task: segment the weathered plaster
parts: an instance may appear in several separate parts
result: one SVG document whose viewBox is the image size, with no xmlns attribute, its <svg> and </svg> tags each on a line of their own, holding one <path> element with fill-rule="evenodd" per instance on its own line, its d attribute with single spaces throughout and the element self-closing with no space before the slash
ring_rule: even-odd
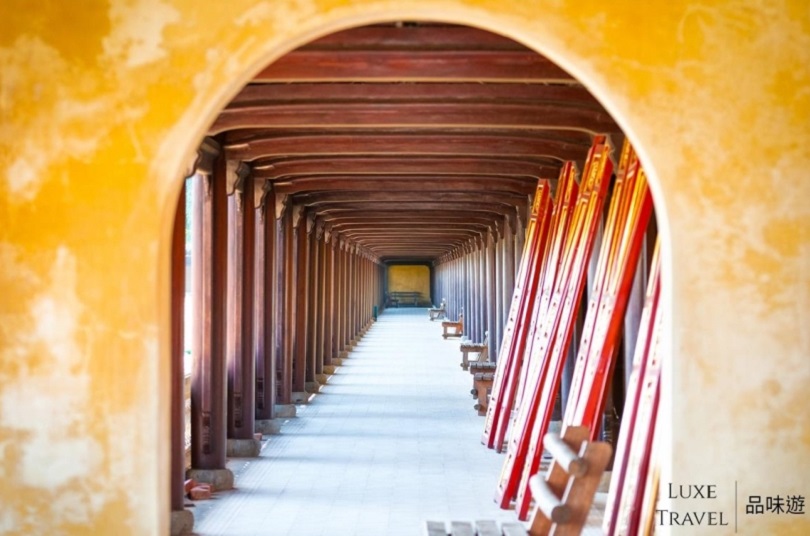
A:
<svg viewBox="0 0 810 536">
<path fill-rule="evenodd" d="M 805 178 L 810 161 L 810 13 L 804 0 L 767 2 L 717 1 L 709 6 L 674 0 L 666 2 L 542 0 L 253 1 L 132 0 L 78 7 L 70 2 L 0 2 L 0 182 L 0 476 L 0 532 L 26 534 L 162 534 L 168 532 L 168 248 L 174 204 L 187 161 L 221 107 L 266 63 L 311 38 L 353 25 L 395 19 L 429 19 L 471 24 L 509 35 L 549 56 L 584 82 L 615 116 L 638 148 L 650 176 L 664 241 L 667 362 L 663 406 L 664 481 L 717 484 L 722 497 L 711 507 L 731 511 L 735 479 L 744 493 L 809 493 L 810 469 L 810 331 L 807 326 L 810 303 L 810 183 Z M 773 515 L 745 519 L 740 534 L 810 534 L 810 515 L 787 518 Z"/>
</svg>

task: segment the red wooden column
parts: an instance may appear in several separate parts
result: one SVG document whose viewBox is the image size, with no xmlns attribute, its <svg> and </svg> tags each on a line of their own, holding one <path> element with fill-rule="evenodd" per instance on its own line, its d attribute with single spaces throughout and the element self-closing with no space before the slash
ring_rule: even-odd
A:
<svg viewBox="0 0 810 536">
<path fill-rule="evenodd" d="M 497 231 L 495 235 L 495 241 L 493 245 L 495 250 L 495 277 L 494 281 L 495 299 L 494 345 L 495 353 L 492 357 L 492 361 L 496 361 L 502 338 L 503 327 L 505 323 L 504 318 L 503 306 L 505 299 L 503 292 L 504 268 L 504 250 L 503 245 L 505 238 L 505 234 L 502 222 L 498 222 Z"/>
<path fill-rule="evenodd" d="M 344 307 L 343 323 L 343 334 L 342 347 L 344 356 L 348 355 L 351 348 L 352 338 L 352 313 L 353 315 L 352 301 L 353 259 L 353 244 L 347 240 L 345 245 L 344 258 L 344 275 L 343 280 L 344 290 L 343 309 Z"/>
<path fill-rule="evenodd" d="M 317 389 L 316 374 L 322 373 L 322 361 L 319 363 L 319 335 L 321 330 L 319 313 L 321 306 L 321 260 L 320 256 L 321 248 L 320 237 L 317 232 L 314 215 L 310 214 L 307 219 L 307 229 L 309 245 L 310 267 L 308 274 L 308 302 L 307 321 L 308 327 L 306 334 L 307 339 L 306 358 L 305 391 L 314 393 Z"/>
<path fill-rule="evenodd" d="M 249 176 L 249 167 L 243 163 L 229 161 L 226 168 L 227 208 L 228 212 L 227 231 L 226 361 L 227 365 L 227 426 L 228 430 L 227 455 L 231 457 L 257 457 L 261 448 L 261 442 L 254 438 L 255 420 L 255 363 L 253 345 L 254 239 L 254 211 L 252 182 Z"/>
<path fill-rule="evenodd" d="M 287 246 L 287 228 L 286 221 L 288 216 L 287 201 L 287 196 L 275 194 L 274 198 L 275 204 L 273 268 L 273 310 L 274 314 L 273 329 L 273 343 L 272 348 L 276 369 L 277 396 L 276 400 L 277 404 L 289 404 L 291 395 L 291 364 L 288 360 L 285 318 L 286 318 L 287 290 L 287 264 L 286 260 Z"/>
<path fill-rule="evenodd" d="M 316 356 L 315 367 L 316 380 L 318 374 L 323 374 L 323 366 L 327 364 L 332 364 L 326 362 L 327 356 L 326 346 L 327 340 L 327 326 L 328 322 L 327 313 L 327 308 L 329 305 L 328 287 L 329 279 L 331 275 L 329 261 L 332 248 L 326 241 L 327 235 L 324 231 L 323 223 L 316 223 L 315 231 L 318 242 L 318 307 L 316 311 L 318 318 L 318 328 L 317 333 L 318 341 L 315 347 Z"/>
<path fill-rule="evenodd" d="M 191 468 L 187 475 L 196 480 L 210 483 L 217 489 L 230 489 L 233 485 L 233 474 L 226 467 L 226 441 L 225 400 L 226 396 L 224 319 L 227 215 L 227 201 L 225 187 L 225 158 L 214 160 L 211 170 L 205 164 L 197 169 L 204 174 L 195 176 L 193 184 L 192 276 L 192 298 L 194 314 L 192 342 L 191 427 Z M 218 147 L 207 140 L 203 145 L 203 153 L 211 157 L 218 152 Z"/>
<path fill-rule="evenodd" d="M 486 233 L 477 239 L 477 265 L 478 269 L 477 280 L 477 287 L 479 290 L 479 297 L 476 309 L 481 329 L 485 332 L 489 330 L 488 324 L 487 305 L 488 296 L 486 282 Z"/>
<path fill-rule="evenodd" d="M 194 521 L 192 511 L 184 509 L 185 501 L 184 485 L 185 475 L 185 435 L 184 431 L 185 411 L 184 386 L 184 342 L 185 256 L 186 190 L 184 185 L 180 192 L 173 229 L 171 252 L 171 455 L 170 501 L 172 534 L 182 534 L 191 533 Z"/>
<path fill-rule="evenodd" d="M 467 268 L 466 273 L 469 289 L 468 323 L 470 327 L 470 339 L 475 342 L 482 342 L 482 332 L 475 310 L 475 305 L 480 289 L 476 286 L 475 271 L 476 264 L 475 249 L 475 245 L 474 240 L 470 240 L 466 245 L 467 251 Z"/>
<path fill-rule="evenodd" d="M 497 314 L 497 296 L 496 289 L 497 285 L 496 272 L 496 240 L 497 230 L 491 229 L 487 232 L 486 255 L 486 272 L 485 276 L 486 298 L 487 328 L 489 331 L 488 343 L 490 356 L 496 356 L 497 324 L 498 319 Z"/>
<path fill-rule="evenodd" d="M 504 248 L 505 248 L 504 257 L 503 284 L 504 282 L 503 295 L 505 299 L 504 308 L 504 326 L 507 321 L 514 289 L 516 272 L 515 255 L 515 245 L 516 241 L 514 220 L 517 218 L 508 216 L 505 217 Z"/>
<path fill-rule="evenodd" d="M 273 350 L 274 317 L 273 300 L 273 292 L 275 281 L 275 275 L 273 270 L 275 226 L 273 195 L 269 193 L 270 187 L 267 181 L 260 184 L 255 182 L 254 255 L 254 282 L 253 301 L 254 313 L 253 318 L 254 334 L 253 349 L 256 369 L 255 396 L 255 431 L 266 434 L 278 433 L 280 426 L 274 419 L 276 394 L 276 365 Z"/>
<path fill-rule="evenodd" d="M 296 282 L 294 286 L 296 290 L 292 301 L 296 305 L 295 314 L 294 365 L 293 384 L 292 388 L 295 402 L 302 402 L 306 400 L 305 387 L 307 368 L 307 353 L 308 345 L 310 285 L 309 284 L 310 254 L 309 233 L 307 229 L 307 220 L 302 210 L 296 220 L 294 216 L 294 235 L 296 233 L 297 255 L 293 256 L 297 259 Z"/>
<path fill-rule="evenodd" d="M 344 351 L 345 343 L 345 317 L 346 313 L 345 302 L 345 279 L 346 275 L 345 264 L 345 255 L 346 241 L 342 236 L 336 236 L 337 241 L 335 252 L 335 275 L 334 292 L 335 298 L 334 305 L 333 354 L 334 358 L 341 359 L 347 356 Z"/>
<path fill-rule="evenodd" d="M 323 367 L 332 366 L 335 353 L 334 342 L 335 314 L 335 298 L 336 264 L 335 260 L 336 255 L 337 243 L 336 236 L 333 236 L 330 230 L 325 230 L 325 263 L 324 308 L 322 317 L 324 329 Z"/>
</svg>

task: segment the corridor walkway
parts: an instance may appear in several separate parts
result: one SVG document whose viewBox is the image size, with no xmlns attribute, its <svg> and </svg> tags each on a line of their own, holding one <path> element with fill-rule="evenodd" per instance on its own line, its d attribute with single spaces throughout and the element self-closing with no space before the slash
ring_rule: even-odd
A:
<svg viewBox="0 0 810 536">
<path fill-rule="evenodd" d="M 365 335 L 321 391 L 308 404 L 297 406 L 298 415 L 284 423 L 281 434 L 266 440 L 260 459 L 230 461 L 229 466 L 235 473 L 237 490 L 217 493 L 213 500 L 195 503 L 195 535 L 364 535 L 421 535 L 425 520 L 516 520 L 514 512 L 500 510 L 492 500 L 503 457 L 479 444 L 484 419 L 473 410 L 470 374 L 461 370 L 457 339 L 442 340 L 440 322 L 430 322 L 425 309 L 388 309 Z"/>
</svg>

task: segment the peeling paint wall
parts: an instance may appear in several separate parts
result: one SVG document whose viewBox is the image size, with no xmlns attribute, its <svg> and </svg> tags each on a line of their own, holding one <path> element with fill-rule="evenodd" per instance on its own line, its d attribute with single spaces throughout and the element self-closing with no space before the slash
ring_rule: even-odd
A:
<svg viewBox="0 0 810 536">
<path fill-rule="evenodd" d="M 405 18 L 466 23 L 504 33 L 544 53 L 580 78 L 617 118 L 636 145 L 650 173 L 665 247 L 668 363 L 664 390 L 665 482 L 717 484 L 719 499 L 698 506 L 687 502 L 673 507 L 732 511 L 734 481 L 742 494 L 810 494 L 810 195 L 810 10 L 805 0 L 761 2 L 598 2 L 591 0 L 399 0 L 290 0 L 202 3 L 183 0 L 114 0 L 77 6 L 70 2 L 5 0 L 0 7 L 0 383 L 0 534 L 166 534 L 168 519 L 168 251 L 173 210 L 186 162 L 220 108 L 266 63 L 307 40 L 347 26 Z M 741 516 L 739 534 L 810 534 L 810 516 Z M 718 528 L 691 528 L 690 534 L 718 534 Z"/>
</svg>

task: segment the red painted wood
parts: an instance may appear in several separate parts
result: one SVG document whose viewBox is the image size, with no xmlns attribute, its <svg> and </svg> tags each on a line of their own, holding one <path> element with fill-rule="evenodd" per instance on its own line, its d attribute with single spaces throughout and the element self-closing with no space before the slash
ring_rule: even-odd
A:
<svg viewBox="0 0 810 536">
<path fill-rule="evenodd" d="M 227 382 L 227 411 L 228 437 L 236 439 L 252 439 L 255 431 L 255 365 L 253 349 L 253 337 L 254 247 L 254 213 L 252 180 L 248 179 L 243 193 L 236 192 L 228 197 L 227 285 L 226 346 Z"/>
<path fill-rule="evenodd" d="M 457 81 L 479 82 L 505 79 L 517 82 L 553 82 L 570 83 L 574 82 L 570 75 L 545 58 L 528 49 L 520 50 L 383 50 L 375 48 L 370 50 L 330 50 L 298 49 L 281 57 L 254 77 L 254 82 L 304 81 L 310 82 L 361 81 L 382 81 L 395 80 L 400 82 Z"/>
<path fill-rule="evenodd" d="M 193 190 L 192 270 L 192 301 L 194 310 L 193 335 L 191 344 L 193 361 L 191 384 L 191 432 L 192 436 L 191 457 L 192 469 L 224 469 L 226 455 L 225 388 L 224 331 L 226 229 L 227 208 L 224 173 L 224 158 L 220 158 L 215 162 L 213 175 L 209 177 L 195 176 Z"/>
<path fill-rule="evenodd" d="M 551 205 L 550 186 L 546 181 L 539 181 L 535 194 L 527 234 L 526 244 L 516 280 L 514 293 L 500 351 L 501 358 L 495 373 L 490 401 L 488 406 L 482 442 L 489 448 L 493 448 L 495 437 L 493 433 L 495 424 L 503 412 L 505 380 L 509 375 L 510 370 L 517 365 L 516 361 L 522 353 L 522 346 L 525 342 L 525 332 L 522 328 L 530 312 L 528 307 L 532 301 L 536 287 L 537 264 L 543 253 L 545 223 L 548 219 Z"/>
<path fill-rule="evenodd" d="M 545 390 L 556 392 L 554 379 L 545 377 L 551 362 L 564 355 L 567 345 L 585 279 L 585 265 L 589 255 L 612 167 L 608 157 L 610 149 L 600 138 L 592 151 L 590 162 L 586 167 L 583 190 L 578 199 L 571 223 L 571 227 L 561 251 L 561 266 L 555 278 L 554 292 L 549 297 L 547 310 L 542 325 L 537 328 L 528 366 L 524 388 L 525 393 L 520 403 L 498 489 L 497 500 L 502 507 L 508 506 L 510 500 L 518 490 L 518 484 L 530 445 L 529 438 L 535 425 L 540 399 Z M 527 510 L 519 502 L 517 511 L 519 518 L 526 519 Z"/>
<path fill-rule="evenodd" d="M 584 422 L 574 421 L 579 425 L 588 426 L 595 437 L 599 428 L 597 420 L 603 409 L 607 386 L 611 377 L 612 361 L 625 308 L 644 233 L 652 208 L 645 180 L 635 172 L 637 166 L 620 169 L 614 187 L 600 252 L 596 279 L 585 323 L 579 356 L 595 355 L 588 368 L 592 372 L 583 379 L 581 361 L 578 357 L 567 412 L 569 416 L 576 407 L 575 395 L 579 392 L 590 405 L 591 416 Z M 528 511 L 530 496 L 528 481 L 539 466 L 541 450 L 539 445 L 550 421 L 556 395 L 556 390 L 565 356 L 559 355 L 550 360 L 550 370 L 547 376 L 539 413 L 529 440 L 530 447 L 526 459 L 518 492 L 518 515 Z M 567 350 L 569 332 L 562 343 L 554 345 L 557 351 Z M 597 375 L 596 367 L 603 368 L 604 372 Z M 571 421 L 566 420 L 566 425 L 571 425 Z M 592 330 L 595 336 L 588 335 Z"/>
<path fill-rule="evenodd" d="M 273 418 L 276 395 L 275 381 L 276 371 L 273 352 L 274 314 L 273 303 L 274 281 L 273 264 L 274 252 L 273 208 L 272 195 L 268 201 L 256 210 L 254 227 L 255 286 L 253 295 L 254 313 L 254 342 L 253 346 L 256 368 L 256 386 L 255 390 L 256 404 L 256 419 L 266 420 Z"/>
<path fill-rule="evenodd" d="M 287 129 L 316 128 L 347 129 L 383 127 L 438 129 L 463 127 L 467 128 L 498 129 L 511 131 L 531 129 L 536 130 L 562 130 L 569 129 L 594 134 L 599 131 L 610 132 L 620 132 L 619 128 L 609 115 L 593 108 L 544 103 L 519 103 L 508 102 L 469 103 L 441 103 L 419 102 L 389 103 L 326 102 L 310 103 L 271 103 L 256 109 L 244 108 L 227 108 L 222 111 L 208 131 L 211 136 L 230 130 L 241 129 Z"/>
<path fill-rule="evenodd" d="M 185 450 L 185 443 L 184 350 L 185 279 L 186 203 L 186 189 L 184 185 L 180 192 L 173 228 L 171 252 L 171 461 L 170 498 L 172 511 L 184 510 Z"/>
<path fill-rule="evenodd" d="M 644 429 L 650 426 L 651 422 L 643 422 L 638 419 L 638 412 L 643 404 L 649 404 L 655 396 L 644 383 L 645 379 L 657 381 L 655 372 L 648 377 L 647 368 L 654 355 L 654 327 L 659 321 L 660 314 L 658 310 L 660 298 L 660 256 L 657 243 L 650 269 L 650 275 L 640 322 L 638 335 L 622 418 L 622 423 L 613 464 L 613 471 L 602 528 L 610 536 L 627 530 L 628 513 L 636 508 L 638 504 L 637 500 L 639 480 L 632 476 L 641 474 L 640 468 L 629 468 L 632 445 L 643 443 Z M 634 460 L 637 464 L 643 462 L 643 457 L 634 452 Z M 649 410 L 642 410 L 642 419 L 647 412 Z M 647 397 L 642 399 L 642 393 L 646 393 Z M 620 516 L 623 521 L 620 527 Z"/>
</svg>

